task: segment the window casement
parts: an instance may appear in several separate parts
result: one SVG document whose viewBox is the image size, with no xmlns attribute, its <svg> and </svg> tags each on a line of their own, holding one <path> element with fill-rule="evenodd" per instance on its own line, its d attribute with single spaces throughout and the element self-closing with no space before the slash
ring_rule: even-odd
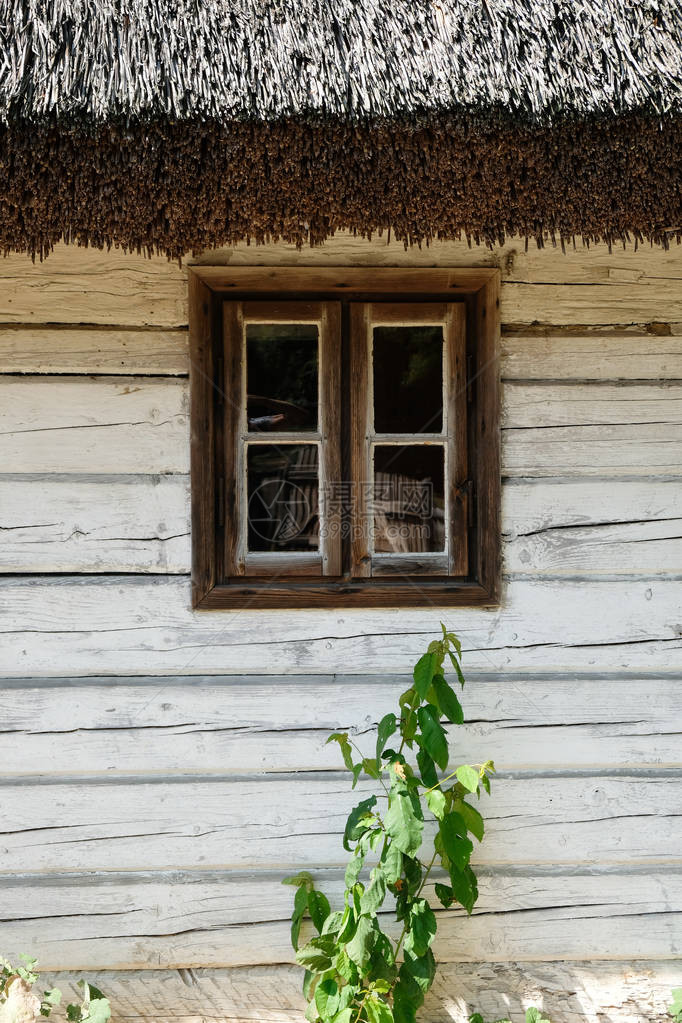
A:
<svg viewBox="0 0 682 1023">
<path fill-rule="evenodd" d="M 193 605 L 196 609 L 493 605 L 499 600 L 499 272 L 485 269 L 282 268 L 194 266 L 190 270 L 192 558 Z"/>
</svg>

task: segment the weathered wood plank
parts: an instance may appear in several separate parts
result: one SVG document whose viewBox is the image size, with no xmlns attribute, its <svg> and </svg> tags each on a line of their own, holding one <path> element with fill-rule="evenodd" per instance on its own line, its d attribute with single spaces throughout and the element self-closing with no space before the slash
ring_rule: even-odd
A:
<svg viewBox="0 0 682 1023">
<path fill-rule="evenodd" d="M 494 963 L 487 955 L 484 964 L 442 964 L 422 1012 L 429 1023 L 466 1023 L 473 1011 L 482 1011 L 486 1020 L 510 1016 L 520 1021 L 529 1005 L 545 1008 L 554 1023 L 670 1023 L 666 1012 L 671 988 L 679 984 L 679 959 L 540 963 Z M 300 968 L 286 965 L 225 969 L 154 970 L 97 972 L 90 979 L 110 995 L 114 1007 L 113 1022 L 151 1020 L 158 1023 L 300 1023 L 305 1006 L 301 991 Z M 46 986 L 58 986 L 77 1000 L 76 974 L 45 975 Z"/>
<path fill-rule="evenodd" d="M 3 783 L 3 869 L 7 872 L 106 870 L 259 869 L 294 863 L 300 868 L 338 867 L 345 863 L 341 840 L 348 812 L 368 790 L 362 782 L 353 793 L 345 776 L 298 775 L 286 777 L 157 781 L 145 777 L 132 786 L 130 781 L 42 780 Z M 650 776 L 575 776 L 497 777 L 491 798 L 485 802 L 486 840 L 474 853 L 478 864 L 595 865 L 680 862 L 679 834 L 682 823 L 682 788 L 677 777 L 656 772 Z"/>
<path fill-rule="evenodd" d="M 584 576 L 633 574 L 640 575 L 672 574 L 682 576 L 682 517 L 668 521 L 636 522 L 610 526 L 554 528 L 546 532 L 517 538 L 503 545 L 504 569 L 507 574 L 528 574 L 538 576 Z"/>
<path fill-rule="evenodd" d="M 370 680 L 353 676 L 327 678 L 189 677 L 162 679 L 146 678 L 5 682 L 5 695 L 0 699 L 2 776 L 106 774 L 157 775 L 339 770 L 338 750 L 325 744 L 330 731 L 352 730 L 356 744 L 370 756 L 376 722 L 395 706 L 398 694 L 411 683 L 409 675 Z M 509 675 L 470 675 L 463 700 L 468 723 L 463 727 L 450 729 L 459 760 L 479 764 L 493 755 L 499 770 L 652 768 L 681 766 L 682 690 L 670 677 L 639 679 L 605 676 L 590 678 L 553 676 L 536 678 Z"/>
<path fill-rule="evenodd" d="M 576 333 L 576 328 L 564 331 L 552 327 L 503 334 L 501 345 L 501 373 L 504 380 L 541 379 L 640 380 L 682 379 L 682 335 L 661 336 L 635 328 L 593 328 L 591 332 Z M 76 328 L 54 325 L 50 327 L 0 326 L 0 373 L 55 374 L 186 375 L 189 367 L 188 338 L 186 330 L 120 329 L 83 327 Z"/>
<path fill-rule="evenodd" d="M 85 674 L 242 674 L 267 670 L 274 674 L 335 673 L 341 664 L 348 674 L 408 672 L 434 631 L 434 624 L 442 617 L 460 634 L 465 647 L 465 668 L 500 671 L 667 670 L 681 647 L 678 580 L 565 582 L 515 580 L 507 585 L 501 609 L 414 609 L 407 624 L 404 615 L 392 609 L 345 611 L 341 617 L 313 609 L 304 615 L 244 610 L 206 615 L 189 611 L 189 581 L 172 577 L 115 577 L 45 579 L 27 578 L 0 579 L 0 623 L 6 676 Z"/>
<path fill-rule="evenodd" d="M 189 482 L 188 476 L 131 476 L 99 477 L 18 475 L 0 478 L 0 530 L 3 540 L 0 550 L 0 569 L 6 572 L 142 572 L 188 573 L 190 565 Z"/>
<path fill-rule="evenodd" d="M 56 472 L 132 473 L 188 472 L 189 466 L 188 387 L 186 380 L 166 378 L 143 378 L 13 377 L 0 378 L 0 428 L 4 471 L 45 473 Z"/>
<path fill-rule="evenodd" d="M 626 380 L 663 380 L 682 379 L 682 336 L 657 336 L 649 333 L 623 330 L 606 332 L 596 329 L 591 333 L 577 334 L 573 332 L 560 333 L 549 327 L 541 331 L 503 334 L 501 341 L 501 375 L 507 380 L 589 379 L 603 381 Z"/>
<path fill-rule="evenodd" d="M 39 327 L 28 328 L 0 326 L 0 373 L 55 374 L 186 375 L 189 369 L 188 337 L 186 330 L 124 330 L 110 329 Z"/>
<path fill-rule="evenodd" d="M 292 892 L 281 884 L 282 871 L 246 875 L 227 873 L 120 874 L 2 877 L 4 953 L 16 958 L 22 948 L 31 948 L 47 969 L 113 969 L 241 966 L 294 962 L 289 933 Z M 480 896 L 471 920 L 460 911 L 443 912 L 430 884 L 424 893 L 438 913 L 438 934 L 434 948 L 438 962 L 473 962 L 490 957 L 497 961 L 519 961 L 604 958 L 660 958 L 677 953 L 676 928 L 682 924 L 682 875 L 678 872 L 600 872 L 593 874 L 530 871 L 484 873 L 480 878 Z M 315 880 L 336 908 L 344 903 L 341 872 L 321 871 Z M 396 938 L 400 928 L 384 916 L 384 926 Z M 313 932 L 307 924 L 301 938 Z"/>
<path fill-rule="evenodd" d="M 500 266 L 503 273 L 501 310 L 504 323 L 570 323 L 613 324 L 682 321 L 682 257 L 677 249 L 650 248 L 609 254 L 606 245 L 564 253 L 552 248 L 525 251 L 523 242 L 516 239 L 493 251 L 460 243 L 435 243 L 422 250 L 402 248 L 381 238 L 371 242 L 341 233 L 322 246 L 298 251 L 282 244 L 209 252 L 194 262 L 251 265 Z M 151 259 L 114 251 L 108 253 L 60 245 L 44 263 L 33 264 L 24 256 L 9 256 L 0 263 L 0 322 L 46 324 L 52 322 L 171 326 L 187 324 L 185 271 L 159 257 Z"/>
<path fill-rule="evenodd" d="M 116 249 L 106 253 L 92 249 L 82 249 L 61 245 L 43 263 L 33 263 L 25 256 L 10 256 L 0 261 L 0 322 L 43 324 L 51 323 L 174 326 L 187 325 L 186 273 L 176 265 L 159 258 L 148 259 L 142 255 L 124 254 Z"/>
<path fill-rule="evenodd" d="M 502 472 L 505 477 L 527 477 L 532 478 L 566 476 L 640 476 L 663 475 L 677 476 L 682 462 L 682 428 L 677 425 L 652 424 L 585 426 L 572 426 L 508 429 L 503 432 L 502 449 Z"/>
<path fill-rule="evenodd" d="M 66 572 L 188 573 L 190 565 L 189 536 L 189 479 L 185 476 L 39 476 L 10 475 L 0 479 L 0 529 L 4 535 L 0 551 L 0 567 L 4 572 L 29 573 Z M 539 480 L 532 481 L 507 480 L 503 488 L 502 531 L 507 573 L 550 575 L 592 575 L 596 573 L 648 575 L 682 573 L 679 521 L 682 517 L 682 488 L 677 480 Z"/>
<path fill-rule="evenodd" d="M 2 433 L 4 472 L 160 473 L 188 471 L 189 455 L 187 416 L 188 392 L 186 380 L 165 378 L 6 377 L 0 380 L 0 429 Z M 504 475 L 555 476 L 565 474 L 677 474 L 682 463 L 682 400 L 679 387 L 643 385 L 624 387 L 596 387 L 590 384 L 538 385 L 508 383 L 504 393 L 503 470 Z"/>
<path fill-rule="evenodd" d="M 613 426 L 622 425 L 631 426 L 637 424 L 663 426 L 682 424 L 682 385 L 675 383 L 613 385 L 589 383 L 521 383 L 510 381 L 503 388 L 503 424 L 504 428 L 559 427 L 575 427 L 601 425 Z"/>
</svg>

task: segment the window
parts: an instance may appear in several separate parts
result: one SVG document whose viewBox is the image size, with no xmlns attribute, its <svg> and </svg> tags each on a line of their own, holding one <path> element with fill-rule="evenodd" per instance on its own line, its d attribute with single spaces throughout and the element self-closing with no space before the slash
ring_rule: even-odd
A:
<svg viewBox="0 0 682 1023">
<path fill-rule="evenodd" d="M 490 605 L 498 601 L 499 555 L 499 414 L 497 348 L 499 329 L 498 272 L 494 270 L 334 269 L 194 267 L 190 270 L 193 603 L 196 608 Z"/>
</svg>

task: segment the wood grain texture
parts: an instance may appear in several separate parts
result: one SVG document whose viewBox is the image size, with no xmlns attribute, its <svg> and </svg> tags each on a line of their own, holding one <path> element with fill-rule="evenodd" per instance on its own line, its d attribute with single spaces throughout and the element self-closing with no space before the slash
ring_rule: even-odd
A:
<svg viewBox="0 0 682 1023">
<path fill-rule="evenodd" d="M 189 480 L 188 476 L 141 476 L 16 475 L 0 477 L 0 569 L 5 572 L 34 573 L 56 572 L 89 573 L 115 572 L 188 573 L 190 568 Z"/>
<path fill-rule="evenodd" d="M 307 266 L 500 267 L 503 277 L 501 308 L 503 323 L 613 324 L 646 323 L 651 321 L 682 322 L 682 257 L 677 247 L 667 251 L 656 247 L 612 253 L 604 245 L 561 252 L 553 248 L 524 250 L 524 242 L 516 239 L 494 250 L 457 243 L 432 243 L 422 250 L 405 248 L 380 237 L 371 242 L 341 233 L 321 246 L 298 251 L 288 245 L 246 246 L 209 252 L 193 263 L 232 265 Z M 124 325 L 184 326 L 187 322 L 185 271 L 159 257 L 148 259 L 115 251 L 108 253 L 60 245 L 44 263 L 33 264 L 24 256 L 7 256 L 0 264 L 0 322 L 45 324 L 50 322 Z"/>
<path fill-rule="evenodd" d="M 171 375 L 187 375 L 189 367 L 188 339 L 186 330 L 133 330 L 43 327 L 6 327 L 0 327 L 0 373 L 64 374 Z"/>
<path fill-rule="evenodd" d="M 596 328 L 590 333 L 560 332 L 556 329 L 546 328 L 536 332 L 504 333 L 501 342 L 501 373 L 505 380 L 560 379 L 576 379 L 610 381 L 621 380 L 682 380 L 682 336 L 660 336 L 636 330 L 616 329 L 606 331 Z"/>
<path fill-rule="evenodd" d="M 429 1023 L 466 1023 L 473 1011 L 482 1011 L 486 1019 L 509 1017 L 520 1020 L 529 1005 L 542 1006 L 556 1023 L 670 1023 L 666 1012 L 671 988 L 679 982 L 679 959 L 646 960 L 539 963 L 512 963 L 444 964 L 439 971 L 422 1013 Z M 306 1005 L 300 992 L 300 969 L 286 965 L 225 969 L 150 970 L 97 972 L 90 979 L 110 994 L 114 1009 L 113 1021 L 152 1020 L 157 1023 L 300 1023 Z M 44 977 L 47 982 L 77 996 L 75 983 L 80 974 L 59 973 Z"/>
<path fill-rule="evenodd" d="M 167 378 L 10 377 L 0 378 L 3 467 L 5 472 L 156 473 L 187 472 L 189 463 L 188 388 L 186 380 Z M 679 385 L 594 386 L 587 383 L 553 384 L 523 384 L 511 382 L 504 389 L 502 464 L 504 476 L 615 475 L 678 474 L 682 459 L 682 391 Z"/>
<path fill-rule="evenodd" d="M 362 782 L 352 793 L 346 775 L 312 775 L 194 779 L 80 779 L 8 780 L 2 783 L 3 829 L 3 870 L 9 873 L 105 870 L 212 869 L 258 870 L 289 865 L 309 869 L 346 865 L 341 840 L 349 811 L 370 789 Z M 682 823 L 682 788 L 676 775 L 657 772 L 653 775 L 541 775 L 533 777 L 497 776 L 491 797 L 485 801 L 486 841 L 475 850 L 473 862 L 482 865 L 591 865 L 681 863 L 679 834 Z"/>
<path fill-rule="evenodd" d="M 186 380 L 167 378 L 7 377 L 0 377 L 0 431 L 4 472 L 32 473 L 78 472 L 95 473 L 158 473 L 187 472 L 189 467 L 188 385 Z"/>
<path fill-rule="evenodd" d="M 660 335 L 635 328 L 586 328 L 580 333 L 574 328 L 528 328 L 522 333 L 513 331 L 503 334 L 501 345 L 501 374 L 507 380 L 554 379 L 630 380 L 682 379 L 682 333 L 667 335 L 676 325 L 662 325 L 667 334 Z M 0 373 L 53 374 L 186 375 L 189 368 L 188 331 L 182 328 L 170 330 L 98 328 L 88 327 L 74 328 L 66 326 L 32 327 L 18 325 L 0 327 Z"/>
<path fill-rule="evenodd" d="M 429 993 L 423 1012 L 429 1023 L 466 1023 L 472 1012 L 482 1010 L 487 1020 L 510 1016 L 520 1020 L 529 1006 L 542 1006 L 556 1023 L 671 1023 L 665 1009 L 670 1003 L 670 989 L 679 982 L 679 961 L 670 959 L 661 962 L 623 961 L 580 963 L 513 963 L 443 964 Z M 221 970 L 158 970 L 97 972 L 91 980 L 111 995 L 114 1021 L 152 1020 L 156 1023 L 213 1023 L 300 1023 L 305 1009 L 299 969 L 285 965 Z M 63 973 L 45 977 L 47 982 L 77 996 L 76 981 L 80 975 Z"/>
<path fill-rule="evenodd" d="M 329 732 L 350 729 L 357 746 L 370 757 L 376 723 L 395 706 L 398 694 L 409 686 L 410 676 L 369 679 L 358 676 L 247 678 L 187 677 L 171 678 L 64 679 L 7 682 L 0 704 L 3 726 L 1 776 L 121 776 L 222 775 L 249 772 L 281 773 L 340 770 L 339 749 L 325 745 Z M 459 761 L 479 764 L 493 755 L 500 771 L 653 769 L 682 767 L 679 723 L 682 719 L 682 693 L 669 674 L 641 679 L 615 675 L 588 677 L 547 675 L 536 678 L 506 673 L 500 676 L 470 674 L 463 698 L 467 724 L 448 728 Z"/>
<path fill-rule="evenodd" d="M 12 958 L 29 946 L 47 969 L 80 969 L 185 968 L 259 965 L 295 962 L 289 934 L 292 892 L 281 884 L 281 870 L 256 874 L 217 873 L 101 874 L 95 878 L 76 874 L 59 877 L 28 875 L 21 877 L 1 876 L 3 895 L 3 950 Z M 682 874 L 678 870 L 580 873 L 528 870 L 512 872 L 494 871 L 481 875 L 479 900 L 470 920 L 461 911 L 443 912 L 430 884 L 424 894 L 438 914 L 438 933 L 433 949 L 438 962 L 474 962 L 488 958 L 500 961 L 623 959 L 637 955 L 647 959 L 679 955 L 677 930 L 682 924 Z M 316 882 L 335 908 L 344 904 L 342 871 L 317 871 Z M 401 925 L 389 920 L 390 896 L 381 924 L 396 939 Z M 40 906 L 40 916 L 25 920 L 27 904 Z M 308 923 L 302 933 L 303 940 L 314 933 Z"/>
<path fill-rule="evenodd" d="M 7 573 L 99 573 L 106 572 L 186 574 L 190 571 L 189 477 L 180 474 L 168 476 L 140 476 L 17 475 L 0 477 L 0 568 Z M 650 576 L 682 573 L 681 556 L 682 487 L 678 480 L 637 479 L 619 480 L 539 478 L 531 481 L 506 479 L 502 494 L 502 526 L 504 559 L 506 575 L 523 574 L 591 577 L 597 574 Z"/>
<path fill-rule="evenodd" d="M 6 676 L 84 674 L 250 673 L 267 667 L 272 674 L 334 673 L 342 665 L 346 673 L 409 672 L 425 644 L 434 637 L 434 623 L 442 615 L 463 639 L 466 670 L 668 670 L 681 647 L 678 580 L 595 581 L 588 586 L 568 579 L 559 587 L 551 580 L 516 580 L 507 584 L 502 608 L 495 610 L 461 608 L 446 614 L 436 607 L 411 610 L 408 624 L 400 611 L 356 609 L 332 616 L 322 610 L 294 616 L 284 612 L 237 611 L 219 615 L 198 615 L 189 611 L 189 582 L 171 577 L 112 577 L 0 580 L 0 623 Z"/>
</svg>

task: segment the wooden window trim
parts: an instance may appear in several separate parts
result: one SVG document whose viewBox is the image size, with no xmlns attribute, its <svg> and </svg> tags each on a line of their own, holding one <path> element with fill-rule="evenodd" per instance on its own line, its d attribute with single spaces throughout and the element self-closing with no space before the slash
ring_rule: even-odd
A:
<svg viewBox="0 0 682 1023">
<path fill-rule="evenodd" d="M 494 606 L 499 603 L 500 575 L 500 516 L 499 270 L 474 268 L 325 268 L 192 266 L 189 271 L 192 515 L 192 602 L 195 609 L 343 607 Z M 258 583 L 247 574 L 224 582 L 224 566 L 233 554 L 221 542 L 234 543 L 236 534 L 222 525 L 235 513 L 236 488 L 227 451 L 235 441 L 224 413 L 224 397 L 235 378 L 235 367 L 224 364 L 221 307 L 225 299 L 249 303 L 268 302 L 270 313 L 279 301 L 288 303 L 282 316 L 291 317 L 290 302 L 323 303 L 340 299 L 360 303 L 424 303 L 463 302 L 466 309 L 467 340 L 466 365 L 456 369 L 466 376 L 466 396 L 473 413 L 468 416 L 468 485 L 457 485 L 451 472 L 448 484 L 456 489 L 449 506 L 476 524 L 469 531 L 470 546 L 469 575 L 465 580 L 423 576 L 416 579 L 395 578 L 390 575 L 354 580 L 299 577 Z M 340 362 L 333 371 L 341 373 Z"/>
</svg>

